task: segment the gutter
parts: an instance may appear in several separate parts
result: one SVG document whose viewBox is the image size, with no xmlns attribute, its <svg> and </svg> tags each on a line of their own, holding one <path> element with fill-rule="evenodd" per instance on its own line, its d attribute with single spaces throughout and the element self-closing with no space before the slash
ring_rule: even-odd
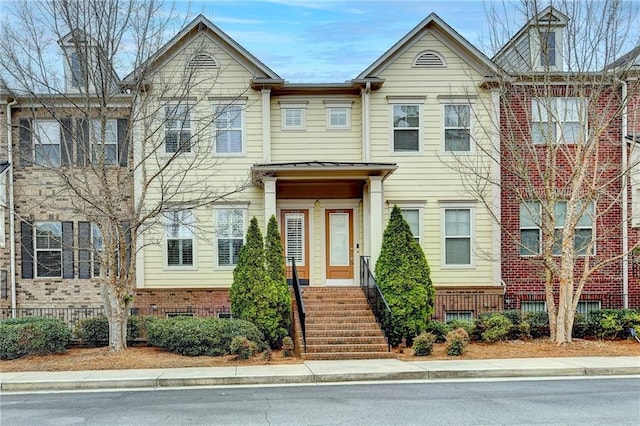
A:
<svg viewBox="0 0 640 426">
<path fill-rule="evenodd" d="M 7 110 L 6 114 L 7 120 L 7 156 L 10 163 L 8 174 L 9 204 L 9 222 L 10 244 L 10 268 L 11 292 L 11 314 L 12 318 L 16 318 L 17 310 L 16 295 L 16 269 L 15 252 L 16 248 L 15 233 L 15 219 L 14 196 L 14 186 L 13 171 L 14 167 L 13 148 L 13 131 L 11 113 L 11 106 L 18 104 L 16 99 L 7 104 Z"/>
<path fill-rule="evenodd" d="M 629 303 L 629 231 L 628 202 L 628 184 L 629 180 L 628 147 L 625 138 L 627 134 L 628 123 L 627 122 L 628 101 L 627 84 L 624 80 L 620 80 L 622 84 L 622 95 L 623 107 L 621 120 L 622 152 L 622 163 L 625 171 L 622 175 L 622 189 L 623 193 L 622 202 L 622 221 L 623 225 L 622 232 L 623 254 L 623 296 L 624 300 L 623 305 L 624 309 L 628 309 Z M 635 148 L 634 144 L 630 145 Z"/>
</svg>

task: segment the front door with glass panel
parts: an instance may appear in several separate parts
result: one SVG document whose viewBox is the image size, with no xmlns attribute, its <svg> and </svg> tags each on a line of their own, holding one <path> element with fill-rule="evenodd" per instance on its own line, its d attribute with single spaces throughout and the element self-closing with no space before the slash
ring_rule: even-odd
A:
<svg viewBox="0 0 640 426">
<path fill-rule="evenodd" d="M 301 284 L 309 285 L 309 257 L 308 234 L 308 210 L 282 210 L 281 214 L 282 232 L 282 237 L 287 268 L 287 279 L 291 279 L 291 257 L 295 259 L 296 268 Z"/>
<path fill-rule="evenodd" d="M 325 213 L 326 249 L 326 281 L 328 285 L 353 285 L 354 271 L 354 250 L 353 221 L 353 209 L 327 209 Z"/>
</svg>

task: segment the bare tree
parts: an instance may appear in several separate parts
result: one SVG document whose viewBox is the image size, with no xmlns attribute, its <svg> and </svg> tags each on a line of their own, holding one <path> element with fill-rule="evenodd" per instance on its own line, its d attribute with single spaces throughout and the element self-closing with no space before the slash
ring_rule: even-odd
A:
<svg viewBox="0 0 640 426">
<path fill-rule="evenodd" d="M 522 274 L 521 281 L 533 278 L 543 284 L 552 340 L 560 344 L 571 342 L 574 319 L 580 297 L 588 283 L 616 263 L 620 264 L 627 254 L 620 241 L 628 222 L 628 179 L 633 166 L 622 127 L 623 116 L 631 117 L 629 100 L 632 96 L 625 82 L 627 64 L 619 62 L 616 66 L 610 66 L 634 41 L 637 45 L 638 14 L 634 4 L 622 1 L 564 1 L 542 2 L 528 0 L 515 4 L 495 3 L 487 9 L 490 22 L 511 22 L 515 9 L 527 24 L 519 33 L 500 25 L 493 26 L 491 36 L 494 61 L 502 70 L 484 83 L 499 94 L 500 123 L 481 123 L 472 137 L 486 139 L 486 135 L 496 135 L 491 146 L 476 144 L 501 170 L 498 180 L 488 165 L 479 165 L 467 156 L 458 156 L 454 166 L 465 175 L 466 188 L 489 209 L 500 226 L 503 240 L 502 263 Z M 487 186 L 500 187 L 501 207 L 496 209 L 496 199 L 488 195 Z"/>
<path fill-rule="evenodd" d="M 211 91 L 217 82 L 207 70 L 205 57 L 199 55 L 205 46 L 191 45 L 192 64 L 161 75 L 156 74 L 156 55 L 179 19 L 172 7 L 155 0 L 50 0 L 15 3 L 3 23 L 0 45 L 1 69 L 21 108 L 19 126 L 20 144 L 14 155 L 23 170 L 32 169 L 38 178 L 22 184 L 21 195 L 31 203 L 31 211 L 18 210 L 19 220 L 29 220 L 28 214 L 54 214 L 78 220 L 77 275 L 92 276 L 100 281 L 103 304 L 109 321 L 109 346 L 114 352 L 126 348 L 127 319 L 135 281 L 136 253 L 140 248 L 140 237 L 155 226 L 165 224 L 166 216 L 179 209 L 195 209 L 243 190 L 248 184 L 248 178 L 226 186 L 212 182 L 218 166 L 211 158 L 211 147 L 201 135 L 209 135 L 218 117 L 228 112 L 242 93 L 229 93 L 225 105 L 196 122 L 191 112 L 199 105 L 192 94 Z M 45 230 L 43 235 L 54 245 L 70 245 L 74 240 L 62 241 L 55 229 Z M 132 71 L 126 79 L 119 79 L 116 70 Z M 188 226 L 197 226 L 188 219 L 178 215 Z M 47 275 L 46 262 L 36 265 Z M 147 238 L 145 244 L 157 243 L 157 239 Z M 59 270 L 50 271 L 53 276 L 62 274 Z"/>
</svg>

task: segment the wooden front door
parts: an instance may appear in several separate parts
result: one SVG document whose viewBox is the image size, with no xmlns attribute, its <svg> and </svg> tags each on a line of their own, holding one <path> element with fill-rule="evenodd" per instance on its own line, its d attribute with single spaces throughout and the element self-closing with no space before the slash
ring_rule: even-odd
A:
<svg viewBox="0 0 640 426">
<path fill-rule="evenodd" d="M 353 209 L 327 209 L 325 213 L 326 247 L 326 274 L 327 284 L 352 285 L 354 276 L 354 246 L 353 223 Z"/>
<path fill-rule="evenodd" d="M 302 284 L 309 285 L 309 241 L 308 210 L 281 210 L 281 224 L 283 245 L 287 268 L 287 279 L 291 279 L 291 257 L 294 257 L 299 279 Z"/>
</svg>

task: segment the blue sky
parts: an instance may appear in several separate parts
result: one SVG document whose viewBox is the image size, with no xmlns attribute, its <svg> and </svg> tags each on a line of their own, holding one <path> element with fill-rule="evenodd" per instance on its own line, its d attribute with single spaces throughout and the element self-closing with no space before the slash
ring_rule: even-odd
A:
<svg viewBox="0 0 640 426">
<path fill-rule="evenodd" d="M 282 77 L 291 82 L 342 82 L 355 77 L 372 63 L 390 47 L 432 12 L 436 13 L 458 32 L 482 50 L 489 37 L 484 3 L 480 1 L 445 1 L 323 0 L 216 0 L 178 4 L 179 8 L 191 19 L 201 12 L 226 33 Z M 514 17 L 512 24 L 518 26 L 523 23 Z"/>
</svg>

